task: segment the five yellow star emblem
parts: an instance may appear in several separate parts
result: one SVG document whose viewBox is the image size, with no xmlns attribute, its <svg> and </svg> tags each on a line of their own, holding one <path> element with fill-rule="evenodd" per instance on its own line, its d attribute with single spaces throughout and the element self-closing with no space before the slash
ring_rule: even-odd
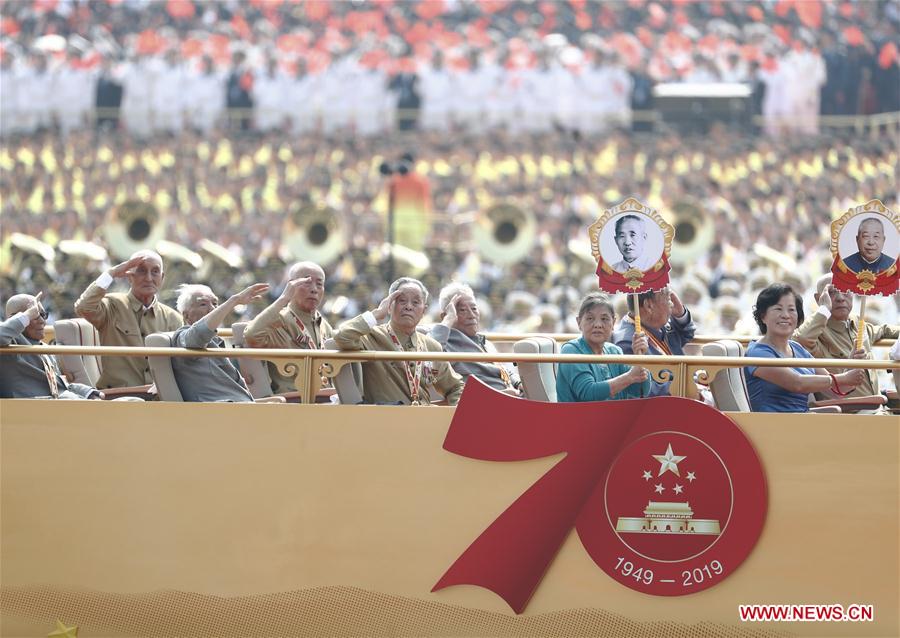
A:
<svg viewBox="0 0 900 638">
<path fill-rule="evenodd" d="M 56 630 L 47 635 L 48 638 L 77 638 L 78 627 L 76 626 L 68 627 L 58 619 L 56 621 Z"/>
</svg>

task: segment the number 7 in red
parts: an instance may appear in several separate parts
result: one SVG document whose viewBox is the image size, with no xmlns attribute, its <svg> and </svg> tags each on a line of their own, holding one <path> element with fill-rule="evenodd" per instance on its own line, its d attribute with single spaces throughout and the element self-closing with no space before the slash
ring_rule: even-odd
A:
<svg viewBox="0 0 900 638">
<path fill-rule="evenodd" d="M 444 442 L 445 450 L 470 458 L 491 461 L 515 461 L 535 459 L 562 453 L 567 455 L 512 503 L 460 556 L 434 586 L 433 591 L 460 584 L 471 584 L 489 589 L 504 599 L 517 614 L 522 612 L 566 537 L 576 525 L 585 505 L 606 473 L 642 408 L 642 401 L 572 404 L 558 404 L 527 401 L 498 393 L 470 377 Z"/>
</svg>

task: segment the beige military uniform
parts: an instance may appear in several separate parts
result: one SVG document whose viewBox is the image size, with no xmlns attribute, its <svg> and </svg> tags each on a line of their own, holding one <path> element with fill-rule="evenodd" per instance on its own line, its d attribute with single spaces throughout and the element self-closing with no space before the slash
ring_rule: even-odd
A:
<svg viewBox="0 0 900 638">
<path fill-rule="evenodd" d="M 401 345 L 399 349 L 393 341 L 389 324 L 376 325 L 373 315 L 367 312 L 344 323 L 334 335 L 335 342 L 341 350 L 402 351 L 419 351 L 442 352 L 442 346 L 429 336 L 414 332 L 411 338 L 401 333 L 394 333 Z M 413 401 L 407 369 L 414 378 L 415 363 L 398 361 L 368 361 L 362 363 L 363 371 L 364 400 L 368 403 L 393 404 L 398 403 L 409 404 Z M 445 397 L 450 405 L 456 405 L 463 390 L 463 380 L 447 362 L 427 362 L 421 368 L 419 399 L 420 404 L 430 404 L 428 386 L 432 386 Z"/>
<path fill-rule="evenodd" d="M 292 303 L 280 310 L 273 306 L 269 306 L 248 324 L 244 333 L 244 341 L 247 347 L 260 348 L 295 349 L 320 349 L 325 340 L 332 337 L 333 329 L 320 313 L 316 312 L 314 316 L 308 313 L 294 309 Z M 279 373 L 275 364 L 268 361 L 268 367 L 274 393 L 284 393 L 296 391 L 294 379 Z"/>
<path fill-rule="evenodd" d="M 856 318 L 852 316 L 845 322 L 827 318 L 820 312 L 816 312 L 803 323 L 795 332 L 794 338 L 817 358 L 847 359 L 855 349 L 856 337 L 858 326 Z M 900 329 L 896 326 L 884 325 L 876 326 L 866 323 L 864 334 L 864 348 L 867 352 L 867 358 L 871 359 L 872 344 L 884 338 L 897 338 L 900 334 Z M 876 370 L 866 370 L 866 381 L 850 391 L 847 396 L 866 396 L 880 394 Z M 819 398 L 828 399 L 839 398 L 828 392 L 818 394 Z M 829 372 L 836 374 L 844 372 L 844 368 L 830 368 Z"/>
<path fill-rule="evenodd" d="M 185 323 L 180 313 L 155 299 L 147 308 L 131 292 L 106 294 L 108 290 L 94 281 L 75 303 L 75 313 L 84 318 L 97 328 L 102 346 L 144 347 L 144 337 L 152 333 L 174 331 Z M 117 357 L 103 356 L 101 360 L 102 373 L 96 386 L 100 389 L 143 385 L 153 383 L 146 357 Z"/>
</svg>

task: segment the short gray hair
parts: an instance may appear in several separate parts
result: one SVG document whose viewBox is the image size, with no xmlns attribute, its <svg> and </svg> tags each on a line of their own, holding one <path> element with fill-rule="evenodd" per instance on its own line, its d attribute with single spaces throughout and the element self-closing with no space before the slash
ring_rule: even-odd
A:
<svg viewBox="0 0 900 638">
<path fill-rule="evenodd" d="M 427 289 L 422 282 L 417 279 L 409 277 L 400 277 L 391 284 L 389 288 L 388 295 L 392 294 L 397 291 L 401 287 L 407 285 L 416 285 L 421 289 L 423 296 L 423 301 L 426 305 L 429 299 L 429 294 Z"/>
<path fill-rule="evenodd" d="M 446 308 L 455 295 L 466 295 L 471 296 L 474 300 L 475 295 L 471 287 L 466 284 L 459 282 L 452 282 L 441 289 L 439 296 L 439 307 L 442 312 Z"/>
<path fill-rule="evenodd" d="M 872 222 L 877 223 L 880 227 L 883 234 L 884 232 L 884 224 L 880 218 L 876 217 L 869 217 L 862 220 L 858 226 L 857 235 L 858 238 L 861 233 L 862 226 L 868 223 Z"/>
<path fill-rule="evenodd" d="M 311 261 L 301 261 L 292 265 L 288 271 L 288 279 L 292 280 L 297 278 L 300 271 L 308 269 L 314 269 L 322 272 L 324 278 L 324 269 L 319 265 Z"/>
<path fill-rule="evenodd" d="M 163 259 L 160 254 L 155 251 L 148 249 L 142 249 L 133 253 L 130 257 L 131 260 L 137 257 L 149 258 L 157 260 L 160 264 L 161 268 L 164 268 L 164 263 Z"/>
<path fill-rule="evenodd" d="M 198 284 L 182 284 L 177 289 L 178 295 L 176 303 L 176 309 L 183 315 L 190 306 L 195 296 L 200 295 L 209 295 L 216 296 L 209 286 Z"/>
</svg>

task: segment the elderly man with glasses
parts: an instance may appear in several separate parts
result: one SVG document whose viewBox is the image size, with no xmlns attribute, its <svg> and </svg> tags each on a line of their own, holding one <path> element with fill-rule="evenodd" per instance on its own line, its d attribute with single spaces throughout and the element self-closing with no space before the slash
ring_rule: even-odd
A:
<svg viewBox="0 0 900 638">
<path fill-rule="evenodd" d="M 24 353 L 3 356 L 0 368 L 0 398 L 103 399 L 103 393 L 90 386 L 74 383 L 69 384 L 60 373 L 54 357 L 40 354 Z M 0 324 L 0 346 L 19 345 L 40 345 L 44 335 L 47 313 L 40 302 L 41 292 L 36 296 L 21 294 L 15 295 L 8 300 L 6 306 L 7 319 Z"/>
</svg>

